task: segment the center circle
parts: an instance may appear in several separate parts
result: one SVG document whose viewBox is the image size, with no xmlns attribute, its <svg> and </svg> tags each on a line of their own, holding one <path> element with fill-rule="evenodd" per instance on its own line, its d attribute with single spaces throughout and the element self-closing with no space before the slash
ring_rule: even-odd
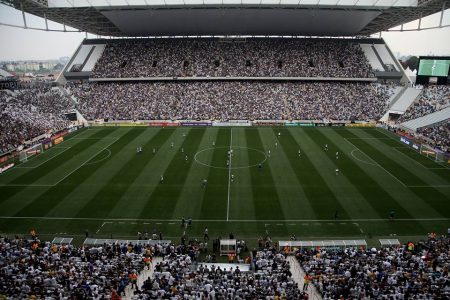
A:
<svg viewBox="0 0 450 300">
<path fill-rule="evenodd" d="M 228 146 L 221 147 L 213 147 L 204 149 L 197 152 L 194 157 L 194 160 L 201 165 L 213 168 L 222 169 L 239 169 L 255 167 L 259 165 L 264 163 L 267 159 L 267 155 L 261 150 L 252 148 L 237 146 L 230 147 Z M 213 151 L 219 151 L 223 152 L 223 159 L 220 160 L 220 162 L 216 161 L 211 161 L 210 156 L 214 155 Z M 244 156 L 244 155 L 248 156 L 246 163 L 242 163 L 240 158 Z M 230 149 L 232 150 L 231 162 L 230 163 L 229 154 Z"/>
</svg>

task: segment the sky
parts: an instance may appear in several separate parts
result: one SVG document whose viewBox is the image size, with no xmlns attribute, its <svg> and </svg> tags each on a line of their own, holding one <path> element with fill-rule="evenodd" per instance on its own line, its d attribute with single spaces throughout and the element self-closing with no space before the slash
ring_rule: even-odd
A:
<svg viewBox="0 0 450 300">
<path fill-rule="evenodd" d="M 51 32 L 28 29 L 10 27 L 0 25 L 0 61 L 19 60 L 39 60 L 56 59 L 66 56 L 72 56 L 81 42 L 86 37 L 86 33 Z M 395 54 L 408 55 L 450 55 L 450 27 L 445 28 L 407 32 L 383 32 L 381 35 Z M 7 6 L 0 4 L 0 23 L 19 25 L 23 25 L 23 21 L 21 12 Z M 45 28 L 45 20 L 26 13 L 27 25 L 31 27 Z M 422 19 L 422 27 L 432 27 L 439 25 L 440 13 Z M 444 14 L 443 25 L 450 25 L 450 9 L 447 9 Z M 408 29 L 417 28 L 418 21 L 415 21 L 404 25 L 404 29 Z M 49 29 L 63 29 L 62 25 L 49 21 Z M 98 36 L 88 34 L 88 38 L 93 38 Z"/>
</svg>

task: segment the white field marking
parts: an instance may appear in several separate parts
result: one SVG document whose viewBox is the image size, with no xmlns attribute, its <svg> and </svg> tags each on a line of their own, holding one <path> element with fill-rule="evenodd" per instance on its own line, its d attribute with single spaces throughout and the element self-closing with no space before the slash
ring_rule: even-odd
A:
<svg viewBox="0 0 450 300">
<path fill-rule="evenodd" d="M 123 218 L 125 219 L 117 218 L 106 218 L 74 217 L 36 217 L 14 216 L 0 216 L 0 219 L 26 219 L 49 220 L 80 220 L 112 222 L 119 222 L 119 224 L 125 224 L 125 221 L 139 221 L 162 222 L 175 222 L 180 220 L 178 219 L 155 219 Z M 355 222 L 364 222 L 399 221 L 450 221 L 450 218 L 404 218 L 400 219 L 378 218 L 369 219 L 365 218 L 366 219 L 341 219 L 338 221 Z M 283 220 L 278 219 L 272 220 L 255 220 L 244 219 L 240 220 L 228 220 L 231 222 L 245 222 L 249 223 L 268 222 L 306 222 L 315 223 L 318 222 L 335 222 L 335 219 L 303 219 L 291 220 L 293 219 Z M 199 222 L 224 222 L 224 219 L 196 219 L 192 221 Z M 270 226 L 270 223 L 265 223 L 265 226 Z M 303 223 L 302 225 L 308 225 L 307 223 Z M 355 224 L 360 224 L 356 223 L 352 223 Z"/>
<path fill-rule="evenodd" d="M 365 153 L 355 145 L 349 140 L 346 138 L 343 139 L 345 140 L 351 144 L 355 147 L 361 152 L 364 154 L 375 163 L 376 163 L 377 166 L 381 168 L 392 177 L 398 181 L 403 187 L 408 187 L 408 186 L 395 176 L 378 163 L 368 155 Z"/>
<path fill-rule="evenodd" d="M 390 139 L 395 141 L 404 147 L 406 146 L 399 140 L 391 136 L 390 136 L 385 132 L 381 129 L 377 128 L 377 131 L 380 132 L 386 136 Z M 438 162 L 437 162 L 429 157 L 421 154 L 420 155 L 426 158 L 440 166 L 444 168 L 450 169 L 450 166 L 444 165 L 442 165 Z M 399 148 L 401 148 L 400 146 Z M 438 169 L 440 169 L 439 167 Z"/>
<path fill-rule="evenodd" d="M 151 223 L 145 222 L 147 223 L 142 223 L 145 225 L 149 225 Z"/>
<path fill-rule="evenodd" d="M 204 166 L 216 169 L 221 169 L 228 170 L 230 167 L 232 170 L 237 169 L 245 169 L 255 167 L 266 162 L 267 158 L 267 155 L 261 150 L 253 148 L 239 146 L 235 146 L 232 148 L 237 149 L 241 149 L 252 150 L 260 153 L 265 156 L 263 160 L 252 165 L 245 166 L 231 167 L 232 166 L 224 167 L 215 166 L 208 164 L 204 163 L 197 159 L 197 156 L 201 153 L 210 150 L 214 150 L 224 148 L 229 148 L 225 146 L 220 146 L 222 147 L 212 147 L 203 149 L 197 152 L 194 156 L 195 163 L 196 162 Z"/>
<path fill-rule="evenodd" d="M 98 234 L 103 226 L 107 223 L 105 222 L 103 222 L 99 229 L 96 231 L 96 234 Z"/>
<path fill-rule="evenodd" d="M 57 185 L 69 176 L 78 170 L 82 167 L 92 159 L 103 151 L 109 147 L 114 143 L 120 139 L 118 138 L 117 138 L 114 140 L 102 149 L 103 150 L 98 151 L 92 156 L 78 167 L 72 171 L 70 172 L 65 176 L 54 184 L 55 185 Z"/>
<path fill-rule="evenodd" d="M 47 162 L 63 153 L 71 148 L 72 147 L 58 147 L 57 149 L 59 148 L 64 149 L 63 151 L 53 156 L 42 162 L 36 166 L 32 167 L 22 166 L 22 164 L 16 167 L 17 168 L 32 169 L 37 168 Z M 27 163 L 29 160 L 26 162 Z M 46 153 L 45 151 L 44 153 Z M 37 155 L 36 157 L 38 157 Z"/>
<path fill-rule="evenodd" d="M 424 168 L 429 170 L 432 169 L 449 169 L 443 166 L 439 168 L 430 168 L 424 165 L 420 162 L 416 160 L 408 155 L 397 149 L 403 149 L 406 147 L 392 147 L 394 150 L 402 154 L 408 158 Z M 410 148 L 405 148 L 408 149 Z M 420 155 L 419 153 L 418 155 Z"/>
<path fill-rule="evenodd" d="M 66 141 L 75 140 L 101 140 L 110 139 L 114 139 L 118 138 L 113 136 L 111 137 L 102 137 L 96 138 L 90 137 L 80 138 L 82 137 L 75 138 L 71 138 Z"/>
<path fill-rule="evenodd" d="M 352 138 L 346 138 L 344 139 L 349 139 L 364 140 L 386 140 L 391 139 L 390 137 L 384 138 L 369 137 L 367 138 L 354 137 Z"/>
<path fill-rule="evenodd" d="M 364 233 L 363 229 L 361 228 L 359 228 L 360 232 L 363 233 Z"/>
<path fill-rule="evenodd" d="M 354 155 L 355 150 L 356 151 L 361 151 L 358 149 L 353 149 L 350 154 L 351 154 L 352 157 L 356 160 L 361 162 L 362 163 L 368 164 L 370 165 L 379 166 L 376 163 L 364 161 L 365 160 L 360 159 Z"/>
<path fill-rule="evenodd" d="M 158 225 L 162 225 L 164 223 L 155 223 Z"/>
<path fill-rule="evenodd" d="M 170 225 L 175 225 L 177 223 L 170 222 L 172 223 L 167 223 Z"/>
<path fill-rule="evenodd" d="M 227 207 L 227 211 L 226 218 L 228 222 L 229 220 L 229 215 L 230 199 L 230 195 L 231 177 L 231 172 L 232 158 L 232 154 L 229 154 L 229 168 L 228 184 Z M 229 153 L 231 153 L 232 147 L 232 127 L 230 130 L 230 142 Z"/>
<path fill-rule="evenodd" d="M 283 224 L 275 224 L 278 226 L 283 226 Z"/>
<path fill-rule="evenodd" d="M 65 175 L 62 179 L 53 184 L 0 184 L 0 186 L 17 186 L 30 187 L 28 186 L 35 187 L 50 187 L 58 185 L 61 182 L 69 176 L 85 165 L 92 159 L 103 151 L 106 150 L 110 151 L 107 148 L 109 147 L 118 140 L 121 138 L 115 138 L 112 142 L 105 147 L 101 148 L 102 149 L 98 151 L 81 165 L 69 173 Z"/>
<path fill-rule="evenodd" d="M 51 187 L 55 185 L 51 184 L 0 184 L 0 187 L 6 187 L 10 186 L 15 187 Z"/>
<path fill-rule="evenodd" d="M 103 149 L 106 150 L 108 153 L 109 154 L 105 157 L 99 160 L 87 163 L 84 165 L 89 165 L 96 164 L 104 160 L 108 159 L 111 155 L 111 151 L 108 149 Z"/>
</svg>

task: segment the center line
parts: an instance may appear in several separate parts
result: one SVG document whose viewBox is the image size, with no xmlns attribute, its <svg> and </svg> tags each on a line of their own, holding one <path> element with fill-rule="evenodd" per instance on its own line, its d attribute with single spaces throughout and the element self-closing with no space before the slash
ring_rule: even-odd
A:
<svg viewBox="0 0 450 300">
<path fill-rule="evenodd" d="M 232 156 L 231 152 L 232 148 L 232 127 L 230 130 L 230 142 L 229 155 L 228 153 L 229 159 L 229 169 L 228 184 L 228 188 L 227 207 L 227 221 L 229 221 L 229 214 L 230 198 L 230 194 L 231 176 L 231 172 Z"/>
</svg>

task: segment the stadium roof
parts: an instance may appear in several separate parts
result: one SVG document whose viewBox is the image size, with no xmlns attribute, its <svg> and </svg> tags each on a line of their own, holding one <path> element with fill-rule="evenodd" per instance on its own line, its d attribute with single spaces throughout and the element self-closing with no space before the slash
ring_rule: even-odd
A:
<svg viewBox="0 0 450 300">
<path fill-rule="evenodd" d="M 12 6 L 17 9 L 87 32 L 107 36 L 168 36 L 225 35 L 260 35 L 351 36 L 368 35 L 389 29 L 450 8 L 450 0 L 0 0 L 0 2 Z"/>
</svg>

